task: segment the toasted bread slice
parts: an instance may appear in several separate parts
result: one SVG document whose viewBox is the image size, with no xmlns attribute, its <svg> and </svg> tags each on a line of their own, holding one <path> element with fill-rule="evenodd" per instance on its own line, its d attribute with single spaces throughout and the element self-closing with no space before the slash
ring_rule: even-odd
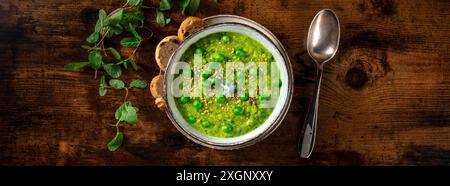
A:
<svg viewBox="0 0 450 186">
<path fill-rule="evenodd" d="M 189 16 L 191 17 L 187 17 L 181 24 L 178 31 L 178 38 L 182 41 L 187 37 L 192 34 L 198 31 L 207 26 L 206 22 L 205 22 L 201 19 L 197 17 Z"/>
<path fill-rule="evenodd" d="M 162 75 L 158 75 L 153 78 L 150 84 L 150 89 L 151 95 L 155 98 L 161 98 L 163 96 L 163 92 L 164 78 Z"/>
<path fill-rule="evenodd" d="M 156 98 L 155 101 L 156 106 L 161 110 L 163 110 L 167 107 L 166 106 L 165 102 L 163 98 Z"/>
<path fill-rule="evenodd" d="M 179 47 L 180 43 L 180 42 L 177 36 L 168 36 L 159 42 L 159 43 L 156 48 L 155 54 L 155 58 L 158 65 L 164 72 L 166 68 L 169 60 L 174 51 Z"/>
<path fill-rule="evenodd" d="M 150 89 L 151 95 L 155 98 L 155 104 L 159 109 L 164 110 L 165 106 L 165 102 L 163 98 L 163 89 L 164 79 L 163 75 L 159 75 L 155 77 L 154 77 L 151 82 L 150 85 Z"/>
</svg>

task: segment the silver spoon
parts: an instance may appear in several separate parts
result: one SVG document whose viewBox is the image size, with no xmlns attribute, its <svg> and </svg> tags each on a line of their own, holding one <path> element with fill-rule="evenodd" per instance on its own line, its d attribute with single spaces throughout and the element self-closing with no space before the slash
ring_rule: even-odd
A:
<svg viewBox="0 0 450 186">
<path fill-rule="evenodd" d="M 307 43 L 307 50 L 310 56 L 316 63 L 317 70 L 316 91 L 314 94 L 299 137 L 298 146 L 300 157 L 305 158 L 309 158 L 313 150 L 315 141 L 317 122 L 317 117 L 319 101 L 320 86 L 323 72 L 323 65 L 331 59 L 333 58 L 338 48 L 340 36 L 340 26 L 339 21 L 333 10 L 325 9 L 318 12 L 312 21 L 308 32 Z"/>
</svg>

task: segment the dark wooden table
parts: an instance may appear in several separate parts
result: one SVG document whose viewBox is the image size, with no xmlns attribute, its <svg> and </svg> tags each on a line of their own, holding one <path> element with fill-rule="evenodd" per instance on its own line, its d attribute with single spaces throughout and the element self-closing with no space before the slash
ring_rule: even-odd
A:
<svg viewBox="0 0 450 186">
<path fill-rule="evenodd" d="M 114 111 L 122 100 L 123 92 L 113 92 L 101 99 L 97 92 L 98 80 L 94 79 L 91 69 L 73 73 L 62 70 L 67 63 L 86 59 L 86 52 L 79 47 L 93 28 L 99 7 L 111 11 L 124 2 L 94 1 L 51 0 L 31 1 L 7 0 L 0 4 L 0 164 L 7 165 L 312 165 L 450 165 L 450 63 L 450 3 L 445 0 L 418 1 L 382 0 L 321 1 L 225 0 L 219 4 L 203 1 L 197 16 L 204 17 L 219 14 L 236 14 L 255 20 L 268 28 L 282 41 L 290 56 L 295 74 L 295 87 L 294 98 L 287 117 L 279 128 L 270 137 L 252 147 L 231 151 L 222 151 L 205 148 L 190 141 L 175 129 L 164 113 L 159 111 L 153 103 L 154 100 L 148 91 L 135 91 L 130 98 L 140 109 L 140 124 L 125 128 L 126 138 L 122 147 L 114 153 L 108 152 L 105 145 L 114 134 L 114 129 L 107 126 L 114 121 Z M 341 44 L 336 57 L 326 65 L 321 94 L 319 119 L 315 152 L 309 160 L 299 159 L 296 152 L 297 131 L 304 118 L 314 86 L 315 67 L 305 51 L 304 41 L 311 18 L 322 8 L 333 8 L 340 18 L 342 31 Z M 153 58 L 155 46 L 162 37 L 174 34 L 183 18 L 178 11 L 170 12 L 175 21 L 165 28 L 157 28 L 152 11 L 146 11 L 148 20 L 156 35 L 138 51 L 139 62 L 143 69 L 137 72 L 128 71 L 122 76 L 127 80 L 138 78 L 149 80 L 160 72 Z M 146 5 L 157 6 L 159 1 L 146 1 Z"/>
</svg>

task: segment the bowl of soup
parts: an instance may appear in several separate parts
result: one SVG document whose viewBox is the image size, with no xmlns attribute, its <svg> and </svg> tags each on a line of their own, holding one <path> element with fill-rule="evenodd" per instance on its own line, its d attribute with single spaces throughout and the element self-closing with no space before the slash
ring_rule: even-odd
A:
<svg viewBox="0 0 450 186">
<path fill-rule="evenodd" d="M 271 134 L 282 122 L 287 112 L 292 98 L 293 82 L 292 70 L 289 59 L 281 43 L 270 31 L 255 22 L 242 17 L 236 16 L 223 15 L 206 18 L 208 26 L 186 38 L 172 55 L 168 63 L 164 79 L 164 97 L 167 107 L 166 111 L 169 118 L 177 129 L 187 137 L 195 142 L 208 147 L 219 149 L 235 149 L 248 146 L 262 140 Z"/>
</svg>

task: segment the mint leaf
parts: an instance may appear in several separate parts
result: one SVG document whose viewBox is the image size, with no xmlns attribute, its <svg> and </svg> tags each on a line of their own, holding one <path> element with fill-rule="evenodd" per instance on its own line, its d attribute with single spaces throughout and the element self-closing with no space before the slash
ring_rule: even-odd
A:
<svg viewBox="0 0 450 186">
<path fill-rule="evenodd" d="M 197 11 L 198 9 L 200 4 L 200 0 L 191 0 L 189 4 L 189 14 L 194 15 Z"/>
<path fill-rule="evenodd" d="M 116 25 L 120 23 L 122 21 L 124 9 L 123 8 L 119 8 L 114 11 L 109 15 L 108 20 L 110 25 Z"/>
<path fill-rule="evenodd" d="M 102 75 L 100 79 L 99 91 L 99 95 L 101 96 L 105 96 L 107 91 L 107 85 L 105 80 L 105 76 Z"/>
<path fill-rule="evenodd" d="M 121 76 L 122 72 L 122 70 L 120 66 L 121 65 L 113 64 L 106 64 L 104 65 L 103 66 L 104 70 L 113 78 L 117 78 Z"/>
<path fill-rule="evenodd" d="M 188 6 L 190 2 L 190 0 L 183 0 L 180 5 L 180 11 L 181 11 L 184 16 L 185 14 L 185 10 Z"/>
<path fill-rule="evenodd" d="M 133 107 L 130 101 L 126 101 L 116 110 L 115 115 L 116 120 L 120 121 L 124 121 L 129 124 L 135 124 L 138 122 L 138 118 L 137 114 L 138 110 L 136 107 Z"/>
<path fill-rule="evenodd" d="M 104 27 L 105 27 L 109 24 L 108 17 L 105 11 L 106 10 L 101 9 L 100 11 L 99 9 L 99 19 L 97 21 L 95 28 L 95 32 L 97 32 L 103 35 L 104 33 L 105 35 L 105 31 Z"/>
<path fill-rule="evenodd" d="M 141 23 L 141 27 L 144 23 L 145 17 L 141 11 L 137 11 L 132 13 L 128 12 L 124 12 L 123 17 L 121 24 L 124 25 L 129 25 L 130 23 L 134 25 L 138 25 L 138 23 Z"/>
<path fill-rule="evenodd" d="M 131 65 L 134 70 L 136 71 L 140 68 L 139 67 L 136 63 L 134 59 L 135 58 L 131 58 L 127 61 L 130 62 Z"/>
<path fill-rule="evenodd" d="M 124 134 L 117 129 L 116 135 L 115 136 L 107 145 L 107 147 L 109 151 L 115 151 L 121 146 L 123 142 Z"/>
<path fill-rule="evenodd" d="M 129 124 L 136 124 L 138 122 L 138 118 L 137 113 L 138 112 L 137 108 L 133 107 L 130 101 L 126 101 L 125 104 L 124 108 L 122 109 L 121 120 L 124 121 Z"/>
<path fill-rule="evenodd" d="M 89 65 L 89 62 L 80 62 L 76 63 L 70 63 L 65 65 L 64 68 L 65 71 L 75 71 L 85 67 L 85 66 Z"/>
<path fill-rule="evenodd" d="M 93 32 L 86 40 L 87 42 L 92 44 L 97 42 L 99 39 L 99 34 L 100 36 L 99 32 Z"/>
<path fill-rule="evenodd" d="M 90 46 L 86 45 L 81 45 L 81 48 L 88 50 L 88 51 L 94 49 Z"/>
<path fill-rule="evenodd" d="M 143 0 L 127 0 L 126 6 L 141 6 L 143 2 Z"/>
<path fill-rule="evenodd" d="M 103 61 L 102 60 L 102 56 L 100 52 L 98 51 L 91 51 L 88 56 L 89 62 L 89 63 L 94 70 L 98 70 L 102 65 Z"/>
<path fill-rule="evenodd" d="M 114 48 L 111 47 L 107 49 L 113 56 L 116 60 L 121 61 L 122 59 L 122 58 L 119 52 Z"/>
<path fill-rule="evenodd" d="M 165 20 L 163 12 L 157 10 L 156 13 L 156 20 L 159 26 L 164 27 L 165 25 Z"/>
<path fill-rule="evenodd" d="M 125 88 L 125 86 L 124 82 L 118 79 L 112 79 L 109 81 L 109 85 L 113 88 L 119 90 Z"/>
<path fill-rule="evenodd" d="M 101 20 L 99 19 L 98 19 L 95 26 L 95 32 L 102 33 L 103 35 L 103 24 Z"/>
<path fill-rule="evenodd" d="M 138 32 L 136 30 L 136 26 L 130 23 L 129 22 L 128 30 L 136 39 L 141 40 L 142 40 L 142 38 Z"/>
<path fill-rule="evenodd" d="M 107 16 L 108 18 L 106 11 L 104 9 L 100 9 L 99 12 L 99 20 L 103 23 L 102 26 L 106 26 L 107 24 Z"/>
<path fill-rule="evenodd" d="M 127 69 L 128 69 L 128 65 L 129 61 L 128 60 L 124 60 L 123 63 L 122 63 L 124 68 Z"/>
<path fill-rule="evenodd" d="M 145 89 L 147 87 L 147 83 L 145 81 L 139 80 L 134 80 L 129 84 L 129 88 L 138 88 Z"/>
<path fill-rule="evenodd" d="M 173 4 L 174 3 L 170 0 L 160 0 L 160 5 L 159 10 L 163 11 L 170 10 L 172 8 Z"/>
<path fill-rule="evenodd" d="M 157 10 L 156 13 L 156 20 L 159 26 L 163 27 L 169 23 L 170 23 L 170 19 L 171 20 L 169 17 L 165 17 L 164 13 L 160 11 Z"/>
<path fill-rule="evenodd" d="M 124 102 L 123 104 L 116 109 L 115 114 L 115 118 L 116 120 L 120 120 L 122 116 L 122 111 L 126 105 Z"/>
<path fill-rule="evenodd" d="M 109 31 L 107 33 L 106 38 L 110 38 L 116 35 L 117 35 L 121 34 L 124 30 L 124 28 L 119 24 L 115 25 L 108 26 Z"/>
<path fill-rule="evenodd" d="M 120 42 L 121 45 L 125 47 L 132 48 L 137 48 L 140 44 L 141 41 L 140 40 L 136 38 L 132 38 L 128 37 L 129 38 L 123 38 Z"/>
<path fill-rule="evenodd" d="M 126 114 L 123 114 L 123 119 L 126 123 L 130 124 L 134 124 L 138 123 L 138 119 L 137 112 L 138 112 L 136 107 L 126 107 L 127 111 Z"/>
</svg>

